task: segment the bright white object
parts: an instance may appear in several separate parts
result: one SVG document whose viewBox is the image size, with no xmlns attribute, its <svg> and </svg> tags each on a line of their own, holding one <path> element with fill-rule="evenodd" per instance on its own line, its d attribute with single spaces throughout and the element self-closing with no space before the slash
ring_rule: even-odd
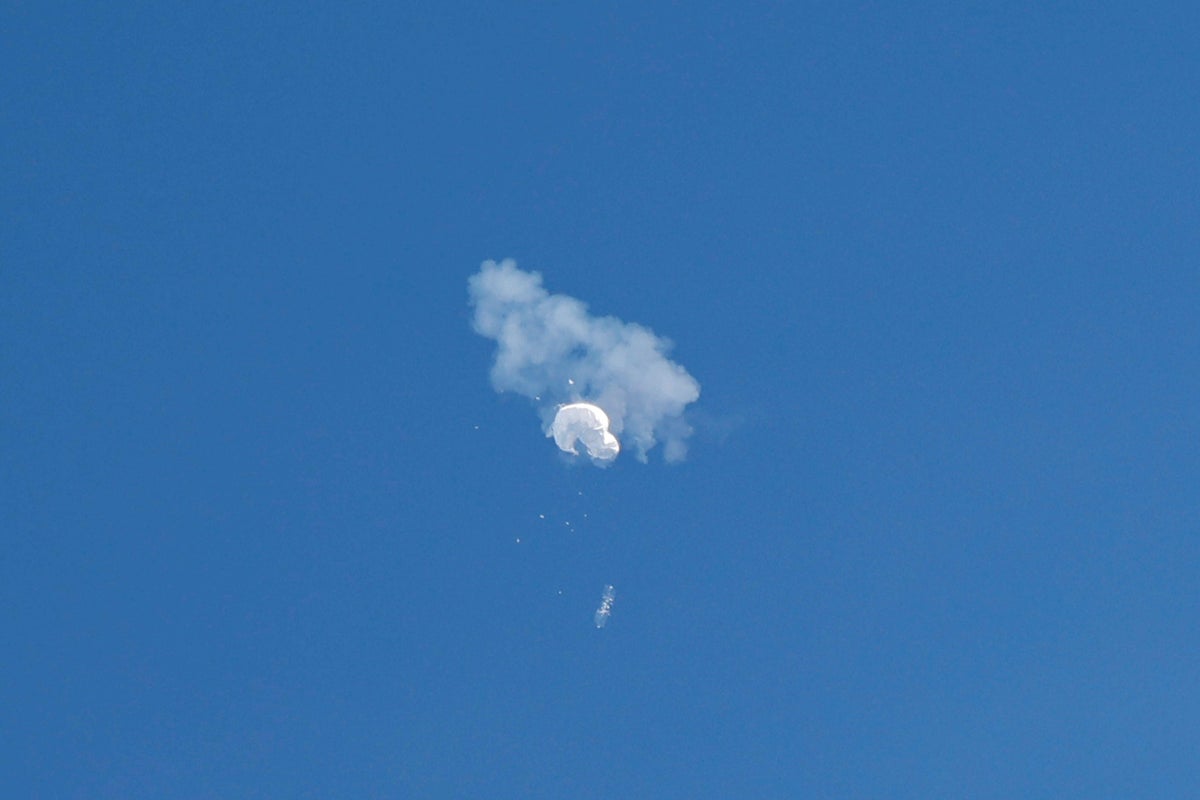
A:
<svg viewBox="0 0 1200 800">
<path fill-rule="evenodd" d="M 558 447 L 563 451 L 578 455 L 577 444 L 582 444 L 590 457 L 598 461 L 610 461 L 616 458 L 620 451 L 619 441 L 609 430 L 610 421 L 603 409 L 593 404 L 580 402 L 568 404 L 559 408 L 551 427 L 551 432 Z"/>
</svg>

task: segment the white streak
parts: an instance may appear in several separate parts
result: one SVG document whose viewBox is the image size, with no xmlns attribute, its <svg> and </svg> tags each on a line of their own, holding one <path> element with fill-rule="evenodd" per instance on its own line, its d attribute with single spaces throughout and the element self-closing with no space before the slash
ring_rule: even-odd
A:
<svg viewBox="0 0 1200 800">
<path fill-rule="evenodd" d="M 601 602 L 594 615 L 594 621 L 597 628 L 604 628 L 610 615 L 615 598 L 615 590 L 613 585 L 606 585 L 602 594 Z"/>
</svg>

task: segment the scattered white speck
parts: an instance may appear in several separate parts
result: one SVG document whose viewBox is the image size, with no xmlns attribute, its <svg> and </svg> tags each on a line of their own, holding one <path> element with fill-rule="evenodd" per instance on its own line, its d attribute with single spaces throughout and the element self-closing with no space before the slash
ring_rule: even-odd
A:
<svg viewBox="0 0 1200 800">
<path fill-rule="evenodd" d="M 570 385 L 574 385 L 574 380 L 569 378 L 568 379 L 568 384 Z"/>
</svg>

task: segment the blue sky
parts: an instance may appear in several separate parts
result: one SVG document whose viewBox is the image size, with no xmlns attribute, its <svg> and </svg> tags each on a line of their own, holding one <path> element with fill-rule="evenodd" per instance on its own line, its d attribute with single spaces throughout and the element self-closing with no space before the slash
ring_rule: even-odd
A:
<svg viewBox="0 0 1200 800">
<path fill-rule="evenodd" d="M 3 11 L 0 119 L 0 607 L 4 624 L 0 781 L 13 797 L 959 798 L 1184 797 L 1200 784 L 1196 720 L 1200 718 L 1200 160 L 1200 15 L 1192 4 L 663 4 L 152 4 L 8 3 Z M 494 343 L 473 333 L 466 279 L 488 258 L 542 273 L 547 289 L 656 332 L 701 386 L 685 463 L 622 456 L 608 469 L 564 463 L 528 399 L 490 387 Z M 617 597 L 602 631 L 592 618 L 608 583 Z"/>
</svg>

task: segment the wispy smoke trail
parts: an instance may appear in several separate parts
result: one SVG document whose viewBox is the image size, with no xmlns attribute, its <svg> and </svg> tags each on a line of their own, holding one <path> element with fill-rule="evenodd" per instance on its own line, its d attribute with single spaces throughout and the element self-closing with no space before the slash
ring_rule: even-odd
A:
<svg viewBox="0 0 1200 800">
<path fill-rule="evenodd" d="M 613 585 L 606 585 L 602 594 L 601 602 L 594 615 L 594 621 L 597 628 L 603 628 L 606 624 L 610 615 L 615 598 L 615 590 Z"/>
<path fill-rule="evenodd" d="M 516 392 L 537 401 L 548 433 L 559 405 L 581 401 L 596 404 L 608 414 L 613 434 L 631 444 L 640 461 L 661 440 L 664 444 L 664 459 L 679 462 L 686 456 L 686 440 L 692 430 L 682 418 L 685 407 L 699 398 L 699 384 L 683 367 L 666 358 L 671 344 L 644 327 L 611 317 L 592 317 L 583 302 L 565 295 L 550 294 L 543 288 L 541 274 L 519 270 L 513 260 L 486 261 L 469 280 L 470 303 L 475 307 L 474 330 L 498 343 L 491 378 L 495 390 Z"/>
</svg>

